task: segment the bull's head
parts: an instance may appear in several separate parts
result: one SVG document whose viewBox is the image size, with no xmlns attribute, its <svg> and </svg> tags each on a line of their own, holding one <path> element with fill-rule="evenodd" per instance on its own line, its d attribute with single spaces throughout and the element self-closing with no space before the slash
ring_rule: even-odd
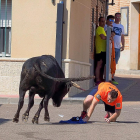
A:
<svg viewBox="0 0 140 140">
<path fill-rule="evenodd" d="M 57 92 L 56 91 L 52 98 L 53 100 L 53 105 L 57 107 L 59 107 L 61 104 L 62 100 L 64 97 L 69 91 L 71 86 L 73 86 L 83 91 L 85 91 L 85 90 L 81 88 L 78 84 L 72 81 L 70 82 L 64 83 L 66 82 L 62 83 L 62 84 Z"/>
</svg>

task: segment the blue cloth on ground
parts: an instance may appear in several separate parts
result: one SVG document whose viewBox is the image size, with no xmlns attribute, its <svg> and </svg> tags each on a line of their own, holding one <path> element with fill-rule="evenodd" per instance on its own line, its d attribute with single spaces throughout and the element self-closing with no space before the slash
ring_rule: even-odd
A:
<svg viewBox="0 0 140 140">
<path fill-rule="evenodd" d="M 88 122 L 84 122 L 81 117 L 73 117 L 69 120 L 64 121 L 62 120 L 58 123 L 69 124 L 84 124 Z"/>
</svg>

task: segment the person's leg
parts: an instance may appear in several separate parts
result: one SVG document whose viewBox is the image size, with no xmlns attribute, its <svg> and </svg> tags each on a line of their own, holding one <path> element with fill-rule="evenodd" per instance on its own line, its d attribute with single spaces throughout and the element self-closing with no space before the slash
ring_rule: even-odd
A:
<svg viewBox="0 0 140 140">
<path fill-rule="evenodd" d="M 102 58 L 103 64 L 102 64 L 104 72 L 103 70 L 103 81 L 107 80 L 106 79 L 106 52 L 102 52 Z"/>
<path fill-rule="evenodd" d="M 87 111 L 91 104 L 94 97 L 94 96 L 98 90 L 98 86 L 94 87 L 94 88 L 85 99 L 83 103 L 83 110 L 81 114 L 82 119 L 83 118 L 87 115 Z"/>
<path fill-rule="evenodd" d="M 97 64 L 95 70 L 96 86 L 97 85 L 101 82 L 101 81 L 103 78 L 102 68 L 103 66 L 103 61 L 102 56 L 103 58 L 102 52 L 98 54 L 96 54 L 96 56 Z"/>
<path fill-rule="evenodd" d="M 120 49 L 116 49 L 115 47 L 115 60 L 117 65 L 120 57 Z"/>
<path fill-rule="evenodd" d="M 115 61 L 117 65 L 120 57 L 120 49 L 116 49 L 115 47 Z M 112 75 L 112 82 L 114 85 L 118 85 L 118 81 L 117 83 L 114 78 L 115 73 L 113 74 Z"/>
<path fill-rule="evenodd" d="M 100 76 L 101 78 L 101 70 L 103 62 L 102 60 L 101 60 L 97 62 L 97 64 L 95 72 L 96 82 L 100 82 L 101 81 Z"/>
</svg>

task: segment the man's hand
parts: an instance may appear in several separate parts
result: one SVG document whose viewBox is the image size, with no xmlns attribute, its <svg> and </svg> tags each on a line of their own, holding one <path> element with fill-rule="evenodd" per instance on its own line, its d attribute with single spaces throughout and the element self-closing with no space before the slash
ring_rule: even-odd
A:
<svg viewBox="0 0 140 140">
<path fill-rule="evenodd" d="M 113 41 L 113 37 L 111 35 L 110 40 Z"/>
<path fill-rule="evenodd" d="M 109 118 L 105 118 L 105 120 L 107 123 L 111 123 L 110 122 Z"/>
<path fill-rule="evenodd" d="M 120 49 L 122 52 L 124 50 L 124 46 L 123 45 Z"/>
<path fill-rule="evenodd" d="M 87 116 L 84 118 L 83 119 L 84 122 L 89 122 L 87 121 L 91 118 Z"/>
</svg>

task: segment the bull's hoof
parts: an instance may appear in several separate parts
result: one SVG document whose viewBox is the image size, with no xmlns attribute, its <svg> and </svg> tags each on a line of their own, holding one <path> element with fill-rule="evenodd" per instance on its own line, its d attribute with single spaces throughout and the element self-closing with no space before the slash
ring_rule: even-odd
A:
<svg viewBox="0 0 140 140">
<path fill-rule="evenodd" d="M 29 114 L 28 113 L 24 113 L 22 116 L 22 121 L 23 121 L 27 122 L 29 117 Z"/>
<path fill-rule="evenodd" d="M 13 122 L 18 123 L 19 122 L 19 118 L 13 118 Z"/>
<path fill-rule="evenodd" d="M 32 123 L 35 124 L 33 123 L 38 124 L 38 116 L 34 116 L 33 120 L 32 118 Z"/>
<path fill-rule="evenodd" d="M 48 121 L 49 123 L 50 119 L 49 116 L 45 116 L 47 117 L 44 117 L 44 121 Z"/>
</svg>

